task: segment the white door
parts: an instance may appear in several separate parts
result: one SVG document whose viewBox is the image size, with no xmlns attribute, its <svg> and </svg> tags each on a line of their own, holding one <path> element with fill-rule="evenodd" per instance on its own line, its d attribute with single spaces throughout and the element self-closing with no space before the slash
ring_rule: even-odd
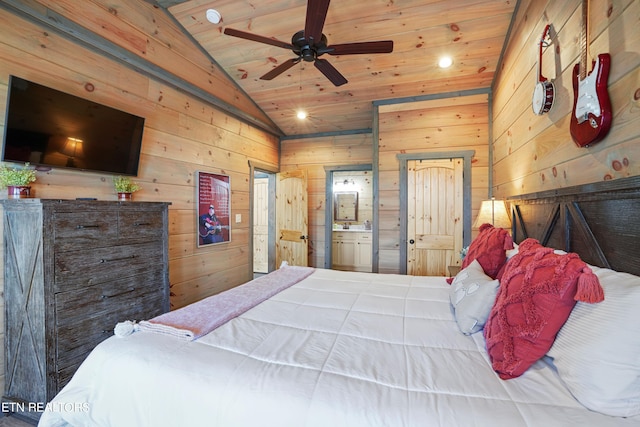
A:
<svg viewBox="0 0 640 427">
<path fill-rule="evenodd" d="M 308 237 L 307 174 L 306 170 L 287 171 L 276 174 L 276 269 L 280 266 L 283 261 L 287 261 L 289 265 L 308 266 Z"/>
<path fill-rule="evenodd" d="M 418 160 L 408 161 L 408 173 L 407 274 L 425 276 L 448 276 L 448 266 L 457 264 L 462 246 L 463 184 L 463 158 L 452 159 Z"/>
<path fill-rule="evenodd" d="M 254 272 L 261 273 L 268 273 L 268 242 L 269 220 L 268 214 L 269 212 L 269 178 L 256 178 L 254 181 L 253 228 L 253 260 Z"/>
</svg>

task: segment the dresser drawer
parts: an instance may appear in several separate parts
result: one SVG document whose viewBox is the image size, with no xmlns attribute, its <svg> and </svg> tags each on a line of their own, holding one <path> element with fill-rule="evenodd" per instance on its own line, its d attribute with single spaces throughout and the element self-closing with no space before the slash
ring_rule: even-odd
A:
<svg viewBox="0 0 640 427">
<path fill-rule="evenodd" d="M 146 273 L 154 266 L 161 268 L 167 268 L 164 266 L 163 247 L 153 242 L 142 244 L 136 244 L 99 248 L 88 250 L 70 251 L 60 252 L 55 255 L 54 292 L 58 292 L 76 288 L 90 286 L 119 279 L 119 278 Z"/>
<path fill-rule="evenodd" d="M 143 314 L 148 311 L 155 311 L 155 304 L 146 304 L 148 295 L 152 295 L 161 299 L 165 297 L 162 286 L 164 271 L 161 265 L 154 267 L 150 267 L 145 274 L 125 277 L 93 286 L 57 293 L 55 294 L 56 320 L 56 325 L 62 327 L 73 327 L 77 324 L 81 324 L 87 319 L 96 317 L 101 319 L 113 312 L 122 314 L 124 310 L 131 308 L 139 314 Z M 129 319 L 120 319 L 117 321 L 128 320 L 142 320 L 138 317 Z M 160 303 L 158 309 L 163 309 Z M 139 304 L 144 301 L 144 305 Z"/>
<path fill-rule="evenodd" d="M 162 211 L 143 211 L 123 210 L 119 212 L 118 223 L 118 234 L 120 239 L 133 239 L 142 238 L 161 239 L 164 231 L 163 224 Z"/>
<path fill-rule="evenodd" d="M 57 357 L 63 360 L 73 359 L 76 355 L 82 355 L 89 351 L 99 343 L 113 334 L 113 330 L 117 323 L 127 320 L 137 321 L 151 318 L 163 313 L 163 301 L 159 294 L 136 295 L 136 297 L 124 298 L 119 303 L 114 303 L 106 310 L 81 319 L 68 317 L 58 321 L 57 347 Z"/>
<path fill-rule="evenodd" d="M 118 234 L 117 211 L 94 211 L 94 215 L 88 215 L 84 212 L 55 212 L 52 219 L 53 229 L 48 231 L 54 233 L 54 238 L 56 249 L 73 248 L 92 246 L 99 245 L 101 241 L 111 241 L 117 239 Z M 49 232 L 44 229 L 44 233 Z"/>
</svg>

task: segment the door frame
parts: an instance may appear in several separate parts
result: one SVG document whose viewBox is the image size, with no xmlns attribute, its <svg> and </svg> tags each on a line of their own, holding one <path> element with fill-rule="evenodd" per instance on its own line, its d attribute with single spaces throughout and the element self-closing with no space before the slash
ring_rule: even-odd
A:
<svg viewBox="0 0 640 427">
<path fill-rule="evenodd" d="M 472 158 L 475 154 L 475 150 L 462 150 L 460 151 L 438 152 L 403 154 L 397 154 L 397 158 L 400 164 L 400 186 L 399 190 L 400 204 L 400 274 L 407 274 L 407 250 L 408 228 L 408 161 L 415 160 L 426 160 L 463 158 L 463 214 L 462 218 L 463 224 L 463 248 L 469 245 L 471 238 L 472 213 L 471 174 L 471 162 Z"/>
<path fill-rule="evenodd" d="M 333 221 L 333 202 L 334 198 L 333 191 L 333 186 L 334 172 L 367 171 L 373 172 L 373 164 L 367 164 L 324 166 L 325 174 L 325 240 L 324 263 L 324 268 L 331 269 L 332 263 L 332 243 Z M 373 197 L 373 205 L 375 206 L 377 197 L 376 193 L 372 191 Z M 375 233 L 375 220 L 372 226 L 372 233 Z M 374 218 L 375 216 L 375 208 L 374 210 Z"/>
<path fill-rule="evenodd" d="M 253 257 L 254 246 L 253 241 L 254 235 L 253 231 L 254 221 L 254 180 L 256 172 L 261 172 L 267 174 L 269 179 L 269 199 L 268 204 L 269 208 L 268 216 L 269 216 L 268 239 L 268 271 L 271 272 L 276 269 L 275 262 L 275 207 L 276 203 L 275 196 L 275 183 L 276 173 L 279 173 L 279 168 L 270 165 L 249 160 L 248 162 L 250 171 L 249 172 L 249 239 L 248 243 L 249 247 L 248 251 L 249 269 L 247 281 L 252 280 L 254 272 Z"/>
</svg>

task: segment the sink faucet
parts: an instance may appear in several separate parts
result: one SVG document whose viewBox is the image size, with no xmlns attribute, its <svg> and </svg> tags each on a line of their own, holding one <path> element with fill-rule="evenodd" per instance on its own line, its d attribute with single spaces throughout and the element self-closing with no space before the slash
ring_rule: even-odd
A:
<svg viewBox="0 0 640 427">
<path fill-rule="evenodd" d="M 343 226 L 343 229 L 349 229 L 349 223 L 345 222 Z"/>
</svg>

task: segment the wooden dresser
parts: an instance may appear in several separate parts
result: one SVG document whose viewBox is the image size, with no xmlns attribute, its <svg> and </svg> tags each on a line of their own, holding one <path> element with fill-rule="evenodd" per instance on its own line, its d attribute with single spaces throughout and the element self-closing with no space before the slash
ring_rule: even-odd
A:
<svg viewBox="0 0 640 427">
<path fill-rule="evenodd" d="M 168 203 L 23 199 L 19 200 L 3 200 L 5 265 L 4 282 L 5 312 L 5 388 L 3 401 L 36 404 L 45 404 L 66 384 L 89 352 L 99 343 L 111 335 L 117 322 L 152 318 L 169 310 L 168 247 Z M 23 415 L 38 419 L 40 414 L 26 409 Z M 20 405 L 12 403 L 12 407 L 19 409 Z"/>
</svg>

